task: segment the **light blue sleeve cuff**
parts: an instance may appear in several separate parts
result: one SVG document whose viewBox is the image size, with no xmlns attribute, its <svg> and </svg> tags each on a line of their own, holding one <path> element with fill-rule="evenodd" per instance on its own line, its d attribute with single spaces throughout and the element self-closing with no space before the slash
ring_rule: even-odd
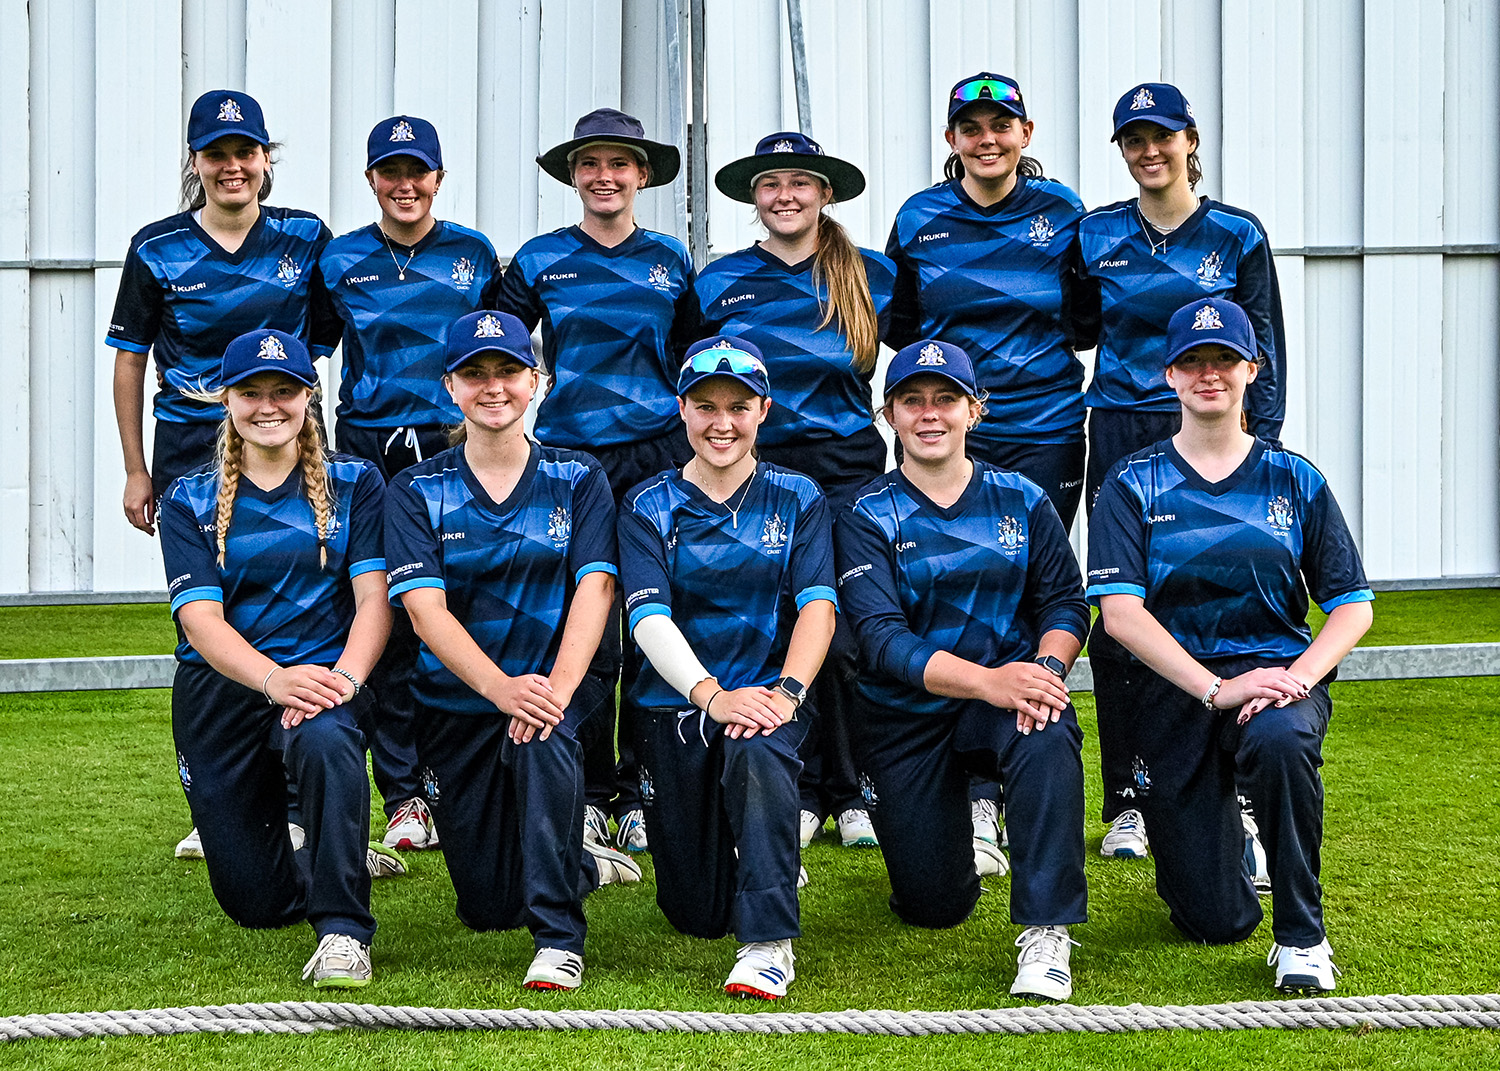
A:
<svg viewBox="0 0 1500 1071">
<path fill-rule="evenodd" d="M 105 342 L 109 347 L 134 353 L 148 353 L 151 347 L 112 336 L 107 336 Z"/>
<path fill-rule="evenodd" d="M 1334 598 L 1326 602 L 1319 603 L 1320 608 L 1327 614 L 1339 606 L 1351 603 L 1366 602 L 1373 602 L 1375 597 L 1373 591 L 1367 588 L 1354 591 Z"/>
<path fill-rule="evenodd" d="M 348 570 L 351 579 L 368 572 L 386 570 L 386 562 L 384 558 L 372 558 L 353 563 Z"/>
<path fill-rule="evenodd" d="M 444 581 L 437 577 L 421 577 L 399 583 L 390 589 L 388 600 L 399 605 L 398 598 L 402 593 L 419 588 L 433 587 L 442 590 L 446 590 Z"/>
<path fill-rule="evenodd" d="M 1086 597 L 1089 602 L 1097 605 L 1097 600 L 1102 596 L 1118 594 L 1129 594 L 1145 599 L 1146 593 L 1144 586 L 1131 584 L 1101 584 L 1089 586 L 1086 590 Z"/>
<path fill-rule="evenodd" d="M 637 608 L 630 613 L 628 621 L 628 632 L 632 633 L 639 622 L 646 617 L 661 614 L 671 617 L 670 608 L 663 604 L 657 603 L 648 603 Z"/>
<path fill-rule="evenodd" d="M 221 588 L 204 586 L 186 590 L 174 598 L 170 605 L 170 613 L 174 614 L 185 604 L 197 601 L 209 601 L 223 603 L 223 594 Z"/>
<path fill-rule="evenodd" d="M 619 574 L 617 566 L 611 563 L 599 561 L 589 563 L 579 569 L 575 577 L 575 585 L 590 573 L 601 572 L 617 577 Z"/>
<path fill-rule="evenodd" d="M 805 589 L 796 596 L 795 605 L 799 611 L 812 601 L 826 600 L 832 603 L 837 610 L 838 604 L 835 591 L 832 587 L 819 585 Z"/>
</svg>

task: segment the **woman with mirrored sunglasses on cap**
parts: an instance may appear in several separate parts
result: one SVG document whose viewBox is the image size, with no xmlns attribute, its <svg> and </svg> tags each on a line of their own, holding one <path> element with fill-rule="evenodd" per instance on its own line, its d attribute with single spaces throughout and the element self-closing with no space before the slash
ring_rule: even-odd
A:
<svg viewBox="0 0 1500 1071">
<path fill-rule="evenodd" d="M 1258 340 L 1248 314 L 1225 298 L 1197 298 L 1170 317 L 1163 360 L 1166 384 L 1179 402 L 1180 431 L 1117 462 L 1105 479 L 1090 522 L 1088 598 L 1100 607 L 1102 629 L 1134 657 L 1119 680 L 1132 699 L 1134 716 L 1125 739 L 1132 768 L 1133 800 L 1152 832 L 1157 887 L 1175 926 L 1190 940 L 1214 945 L 1246 940 L 1262 921 L 1238 796 L 1242 788 L 1256 803 L 1272 893 L 1274 942 L 1268 959 L 1278 990 L 1324 992 L 1335 989 L 1335 970 L 1324 924 L 1319 870 L 1323 825 L 1322 744 L 1332 712 L 1328 686 L 1339 664 L 1372 623 L 1371 593 L 1352 537 L 1323 475 L 1307 460 L 1251 433 L 1243 403 L 1261 372 Z M 1315 639 L 1306 624 L 1309 595 L 1329 616 Z"/>
<path fill-rule="evenodd" d="M 1076 269 L 1081 279 L 1073 332 L 1081 348 L 1096 345 L 1095 373 L 1085 399 L 1090 409 L 1086 504 L 1090 509 L 1107 472 L 1122 457 L 1171 435 L 1180 425 L 1180 404 L 1161 376 L 1169 319 L 1181 305 L 1204 296 L 1232 300 L 1245 311 L 1253 327 L 1261 371 L 1249 388 L 1244 407 L 1252 433 L 1271 440 L 1279 436 L 1285 408 L 1286 339 L 1274 262 L 1264 227 L 1251 213 L 1194 193 L 1203 173 L 1198 159 L 1199 135 L 1190 105 L 1177 86 L 1146 82 L 1125 92 L 1114 107 L 1112 136 L 1139 191 L 1135 198 L 1092 210 L 1079 222 Z M 1130 658 L 1101 631 L 1089 649 L 1095 676 L 1105 797 L 1102 818 L 1112 824 L 1100 847 L 1105 857 L 1142 858 L 1149 852 L 1148 829 L 1132 799 L 1131 759 L 1117 742 L 1116 727 L 1137 716 L 1135 704 L 1117 680 Z M 1246 815 L 1246 834 L 1253 837 L 1254 822 Z"/>
<path fill-rule="evenodd" d="M 760 433 L 758 449 L 767 460 L 813 477 L 826 496 L 833 514 L 846 507 L 855 490 L 884 470 L 888 448 L 873 423 L 870 385 L 880 342 L 886 333 L 895 267 L 881 253 L 857 247 L 827 208 L 862 194 L 866 178 L 854 164 L 826 154 L 818 143 L 797 132 L 779 132 L 761 139 L 752 154 L 725 165 L 715 175 L 716 188 L 733 200 L 754 205 L 766 235 L 760 242 L 716 260 L 699 274 L 697 295 L 706 330 L 744 337 L 760 348 L 777 386 L 777 401 Z M 840 842 L 849 847 L 875 847 L 848 740 L 855 658 L 854 645 L 846 627 L 839 628 L 813 699 L 820 715 L 804 746 L 800 839 L 805 847 L 832 816 Z"/>
<path fill-rule="evenodd" d="M 622 575 L 630 633 L 646 660 L 632 696 L 643 717 L 642 776 L 660 906 L 671 925 L 686 935 L 714 939 L 732 931 L 741 944 L 724 988 L 730 995 L 770 1000 L 784 996 L 795 975 L 792 939 L 800 936 L 797 782 L 802 766 L 798 753 L 813 713 L 802 703 L 823 662 L 834 628 L 833 560 L 826 501 L 813 480 L 756 458 L 757 436 L 772 409 L 766 365 L 754 344 L 734 336 L 716 336 L 692 346 L 677 380 L 678 405 L 695 457 L 682 468 L 664 471 L 628 492 L 619 520 Z"/>
</svg>

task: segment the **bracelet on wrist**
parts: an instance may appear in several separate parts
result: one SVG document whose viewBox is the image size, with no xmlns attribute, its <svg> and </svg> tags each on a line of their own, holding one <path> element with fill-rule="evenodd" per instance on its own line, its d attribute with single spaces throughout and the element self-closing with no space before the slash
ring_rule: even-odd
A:
<svg viewBox="0 0 1500 1071">
<path fill-rule="evenodd" d="M 353 674 L 343 668 L 335 667 L 330 671 L 345 678 L 353 685 L 353 695 L 358 696 L 364 686 L 362 682 L 355 678 Z"/>
<path fill-rule="evenodd" d="M 275 706 L 275 701 L 269 694 L 267 688 L 272 675 L 282 667 L 275 665 L 264 677 L 261 688 L 263 694 L 267 700 L 268 704 Z"/>
<path fill-rule="evenodd" d="M 1216 710 L 1215 698 L 1220 690 L 1223 682 L 1223 678 L 1216 676 L 1209 688 L 1201 698 L 1201 701 L 1205 708 L 1211 711 Z"/>
<path fill-rule="evenodd" d="M 702 708 L 703 712 L 711 715 L 711 706 L 712 700 L 718 696 L 724 690 L 721 688 L 717 688 L 712 694 Z"/>
</svg>

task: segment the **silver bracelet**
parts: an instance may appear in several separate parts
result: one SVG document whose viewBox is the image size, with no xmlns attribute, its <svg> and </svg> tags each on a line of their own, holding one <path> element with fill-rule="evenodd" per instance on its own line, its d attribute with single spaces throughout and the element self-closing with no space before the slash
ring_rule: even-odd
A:
<svg viewBox="0 0 1500 1071">
<path fill-rule="evenodd" d="M 341 668 L 336 667 L 331 670 L 334 674 L 342 676 L 352 683 L 354 690 L 353 695 L 358 696 L 362 690 L 363 684 L 348 671 Z"/>
<path fill-rule="evenodd" d="M 262 692 L 270 705 L 276 705 L 275 700 L 268 694 L 267 687 L 271 676 L 282 667 L 276 665 L 266 674 L 262 684 Z"/>
<path fill-rule="evenodd" d="M 1205 694 L 1201 697 L 1201 701 L 1206 709 L 1212 711 L 1217 709 L 1214 702 L 1216 696 L 1221 688 L 1223 681 L 1222 677 L 1215 677 L 1213 682 Z"/>
</svg>

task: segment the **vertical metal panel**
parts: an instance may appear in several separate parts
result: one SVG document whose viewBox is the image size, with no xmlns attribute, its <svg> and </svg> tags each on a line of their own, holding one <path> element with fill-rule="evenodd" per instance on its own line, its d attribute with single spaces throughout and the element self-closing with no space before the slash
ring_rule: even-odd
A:
<svg viewBox="0 0 1500 1071">
<path fill-rule="evenodd" d="M 931 84 L 929 52 L 909 47 L 914 34 L 927 24 L 926 0 L 892 0 L 870 7 L 870 46 L 872 62 L 868 94 L 868 107 L 863 120 L 868 145 L 867 156 L 860 162 L 870 182 L 865 196 L 870 214 L 870 245 L 883 251 L 896 212 L 907 197 L 935 181 L 940 173 L 932 169 L 931 161 L 942 141 L 942 124 L 932 122 L 933 94 L 921 92 Z"/>
<path fill-rule="evenodd" d="M 29 467 L 33 430 L 29 412 L 30 294 L 29 272 L 24 269 L 0 269 L 0 324 L 3 328 L 6 389 L 0 392 L 0 450 L 7 461 L 0 468 L 0 592 L 13 593 L 30 591 L 28 570 L 29 548 Z"/>
<path fill-rule="evenodd" d="M 662 0 L 622 0 L 621 49 L 621 109 L 641 120 L 648 138 L 677 145 L 682 155 L 682 169 L 672 185 L 654 188 L 637 196 L 636 217 L 639 225 L 688 240 L 686 220 L 677 210 L 676 189 L 686 190 L 687 154 L 687 127 L 672 128 L 669 94 L 667 34 Z M 683 77 L 683 98 L 679 105 L 685 118 L 691 109 L 687 97 L 690 44 L 686 25 L 678 28 Z"/>
<path fill-rule="evenodd" d="M 1303 121 L 1305 59 L 1303 49 L 1305 15 L 1302 0 L 1275 0 L 1268 2 L 1229 0 L 1224 7 L 1223 42 L 1225 52 L 1236 59 L 1223 67 L 1223 132 L 1221 166 L 1212 166 L 1204 156 L 1210 176 L 1219 176 L 1224 200 L 1253 211 L 1265 225 L 1276 247 L 1302 247 L 1304 230 L 1305 165 L 1302 138 L 1281 134 L 1299 130 Z M 1265 93 L 1268 82 L 1277 88 L 1274 94 Z"/>
<path fill-rule="evenodd" d="M 809 61 L 808 82 L 815 137 L 827 152 L 853 163 L 867 173 L 872 158 L 869 87 L 875 74 L 871 66 L 871 26 L 866 5 L 833 5 L 812 3 L 803 5 L 805 45 Z M 877 199 L 868 190 L 858 198 L 832 209 L 830 213 L 844 225 L 857 245 L 883 247 L 889 220 L 881 221 L 873 209 Z"/>
<path fill-rule="evenodd" d="M 394 102 L 396 11 L 395 0 L 336 0 L 331 11 L 331 42 L 330 193 L 328 222 L 335 234 L 342 234 L 368 223 L 379 214 L 364 174 L 366 140 L 373 124 L 397 112 Z M 447 211 L 444 205 L 435 210 L 440 217 Z M 446 132 L 439 128 L 440 142 Z"/>
<path fill-rule="evenodd" d="M 1446 242 L 1496 244 L 1500 239 L 1500 139 L 1496 134 L 1500 129 L 1500 6 L 1492 0 L 1447 0 L 1445 45 L 1443 229 Z M 1412 121 L 1418 121 L 1418 113 L 1408 113 Z"/>
<path fill-rule="evenodd" d="M 186 118 L 194 100 L 204 92 L 219 88 L 242 89 L 246 86 L 246 42 L 247 4 L 254 0 L 182 0 L 182 94 L 180 129 L 185 129 Z"/>
<path fill-rule="evenodd" d="M 1500 485 L 1500 404 L 1500 322 L 1500 257 L 1449 257 L 1444 265 L 1442 411 L 1442 574 L 1447 575 L 1500 574 Z"/>
<path fill-rule="evenodd" d="M 29 534 L 29 582 L 31 590 L 90 590 L 92 586 L 93 474 L 93 349 L 87 345 L 77 346 L 74 340 L 87 339 L 94 330 L 93 274 L 89 271 L 51 271 L 34 274 L 30 294 L 32 337 L 30 369 L 29 418 L 31 432 Z"/>
<path fill-rule="evenodd" d="M 1367 165 L 1365 173 L 1364 238 L 1367 245 L 1417 246 L 1442 242 L 1444 170 L 1434 164 L 1444 158 L 1443 124 L 1437 119 L 1444 112 L 1444 6 L 1431 3 L 1410 4 L 1407 0 L 1367 0 L 1365 7 L 1364 134 Z"/>
<path fill-rule="evenodd" d="M 94 28 L 92 7 L 61 0 L 34 0 L 31 5 L 30 110 L 31 143 L 30 162 L 29 251 L 34 258 L 91 259 L 94 251 Z"/>
<path fill-rule="evenodd" d="M 1163 66 L 1160 0 L 1079 0 L 1079 66 L 1081 83 L 1079 134 L 1080 169 L 1078 190 L 1085 204 L 1091 207 L 1131 197 L 1138 191 L 1111 141 L 1113 107 L 1120 94 L 1138 82 L 1158 80 Z"/>
<path fill-rule="evenodd" d="M 1026 44 L 1015 57 L 1016 70 L 1035 129 L 1029 152 L 1041 160 L 1047 174 L 1076 189 L 1079 181 L 1079 96 L 1085 91 L 1079 78 L 1078 13 L 1076 3 L 1059 3 L 1054 0 L 1016 0 L 1017 40 Z M 1091 84 L 1086 91 L 1092 95 L 1101 89 Z"/>
<path fill-rule="evenodd" d="M 1017 63 L 1016 18 L 1016 0 L 929 0 L 928 50 L 930 55 L 929 94 L 933 129 L 945 130 L 948 92 L 960 78 L 982 71 L 1015 76 Z M 933 175 L 938 178 L 949 153 L 946 143 L 940 140 L 933 146 Z M 1022 83 L 1023 95 L 1028 87 Z"/>
<path fill-rule="evenodd" d="M 496 1 L 480 6 L 478 70 L 477 225 L 489 236 L 502 257 L 508 256 L 538 231 L 539 183 L 552 181 L 541 174 L 533 159 L 541 139 L 538 126 L 541 97 L 540 70 L 541 6 L 531 0 Z"/>
<path fill-rule="evenodd" d="M 731 0 L 707 0 L 705 7 L 706 68 L 713 74 L 707 78 L 706 95 L 709 176 L 728 162 L 750 152 L 759 138 L 780 128 L 783 115 L 781 88 L 783 84 L 780 3 L 739 4 Z M 710 248 L 719 255 L 742 247 L 759 237 L 753 209 L 713 191 L 710 195 L 709 228 Z"/>
<path fill-rule="evenodd" d="M 0 260 L 19 261 L 26 259 L 29 237 L 28 211 L 31 182 L 29 170 L 30 148 L 28 100 L 30 68 L 30 19 L 26 0 L 0 0 L 0 63 L 0 143 L 7 164 L 0 172 Z"/>
<path fill-rule="evenodd" d="M 1305 210 L 1304 237 L 1308 245 L 1352 246 L 1362 243 L 1364 194 L 1363 89 L 1362 44 L 1364 32 L 1364 0 L 1319 0 L 1306 6 L 1304 55 L 1305 72 L 1304 113 L 1301 125 L 1305 157 L 1302 179 Z"/>
<path fill-rule="evenodd" d="M 1283 255 L 1276 258 L 1276 266 L 1282 298 L 1287 340 L 1287 382 L 1285 387 L 1286 417 L 1282 432 L 1282 441 L 1295 450 L 1303 450 L 1308 438 L 1309 418 L 1317 419 L 1310 403 L 1308 380 L 1308 364 L 1305 279 L 1307 261 L 1304 257 Z"/>
<path fill-rule="evenodd" d="M 330 0 L 257 0 L 246 12 L 246 90 L 262 105 L 271 137 L 283 144 L 275 177 L 274 203 L 308 210 L 326 218 L 329 210 L 332 97 L 330 58 L 332 51 L 332 20 Z"/>
<path fill-rule="evenodd" d="M 1223 188 L 1223 129 L 1228 125 L 1223 106 L 1224 82 L 1233 75 L 1221 65 L 1221 40 L 1227 43 L 1227 52 L 1236 56 L 1238 69 L 1248 72 L 1256 66 L 1255 62 L 1238 62 L 1243 44 L 1220 22 L 1228 18 L 1219 5 L 1195 0 L 1162 0 L 1162 81 L 1177 85 L 1191 103 L 1200 139 L 1198 152 L 1206 175 L 1195 191 L 1202 195 L 1221 197 Z M 1236 140 L 1250 135 L 1248 129 L 1234 131 Z M 1127 88 L 1128 84 L 1116 91 L 1116 97 Z"/>
<path fill-rule="evenodd" d="M 1363 269 L 1360 257 L 1308 259 L 1305 263 L 1304 291 L 1309 312 L 1305 330 L 1304 397 L 1312 414 L 1303 446 L 1292 447 L 1304 451 L 1328 478 L 1356 540 L 1363 545 L 1364 514 L 1362 477 L 1365 427 L 1363 356 Z"/>
<path fill-rule="evenodd" d="M 396 0 L 396 44 L 393 112 L 420 115 L 435 124 L 443 141 L 443 161 L 448 172 L 437 199 L 444 217 L 466 226 L 475 226 L 477 211 L 477 173 L 478 101 L 471 90 L 477 83 L 479 40 L 478 0 Z M 470 91 L 454 92 L 459 85 Z"/>
</svg>

